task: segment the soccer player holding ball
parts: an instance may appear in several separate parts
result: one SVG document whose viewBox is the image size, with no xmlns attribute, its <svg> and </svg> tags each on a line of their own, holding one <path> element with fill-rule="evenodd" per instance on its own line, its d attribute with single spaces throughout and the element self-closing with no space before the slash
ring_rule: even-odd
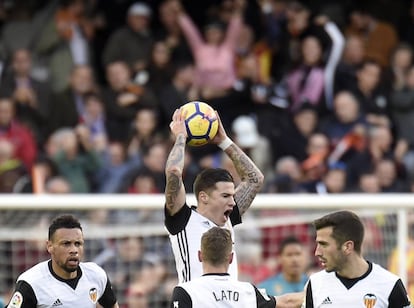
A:
<svg viewBox="0 0 414 308">
<path fill-rule="evenodd" d="M 218 131 L 209 142 L 217 145 L 228 155 L 242 181 L 236 188 L 232 176 L 227 170 L 219 168 L 203 170 L 197 177 L 194 183 L 194 191 L 197 201 L 197 206 L 190 207 L 186 202 L 186 192 L 183 182 L 182 176 L 184 165 L 185 150 L 188 135 L 186 125 L 187 109 L 182 107 L 174 112 L 170 125 L 170 129 L 175 138 L 175 142 L 166 163 L 165 216 L 165 225 L 170 234 L 170 238 L 175 258 L 179 281 L 185 282 L 202 275 L 202 267 L 197 255 L 200 248 L 200 241 L 202 234 L 214 226 L 218 226 L 230 230 L 234 241 L 233 226 L 241 223 L 241 216 L 247 211 L 256 195 L 261 189 L 264 178 L 262 173 L 249 158 L 227 135 L 223 127 L 217 112 L 215 112 L 218 122 Z M 231 276 L 237 278 L 237 262 L 233 262 L 230 266 L 229 272 Z"/>
<path fill-rule="evenodd" d="M 194 192 L 197 202 L 197 206 L 188 206 L 186 202 L 186 193 L 182 178 L 184 166 L 185 149 L 188 137 L 186 123 L 187 113 L 183 107 L 174 112 L 170 126 L 170 130 L 175 138 L 175 142 L 167 160 L 165 171 L 166 175 L 165 204 L 165 225 L 169 233 L 175 260 L 179 283 L 186 282 L 203 275 L 202 263 L 198 260 L 198 252 L 200 248 L 201 238 L 204 233 L 215 226 L 228 229 L 234 242 L 234 235 L 233 226 L 241 223 L 241 217 L 247 211 L 263 184 L 264 178 L 263 174 L 245 153 L 227 136 L 217 112 L 215 112 L 218 122 L 217 134 L 208 142 L 218 145 L 226 154 L 230 158 L 241 181 L 236 187 L 233 178 L 227 170 L 220 168 L 204 169 L 196 178 L 194 184 Z M 282 295 L 277 297 L 276 308 L 285 308 L 296 307 L 296 297 Z M 230 277 L 237 279 L 238 274 L 237 267 L 237 258 L 233 248 L 234 256 L 233 261 L 230 265 L 228 271 Z"/>
</svg>

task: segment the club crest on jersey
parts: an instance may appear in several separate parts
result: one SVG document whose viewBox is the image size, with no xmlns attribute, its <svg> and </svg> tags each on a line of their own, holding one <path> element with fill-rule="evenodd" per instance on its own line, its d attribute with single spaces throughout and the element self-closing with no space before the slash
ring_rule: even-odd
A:
<svg viewBox="0 0 414 308">
<path fill-rule="evenodd" d="M 374 294 L 368 293 L 369 294 L 365 294 L 363 300 L 364 300 L 364 304 L 366 308 L 373 308 L 375 306 L 377 299 L 377 298 Z"/>
<path fill-rule="evenodd" d="M 92 302 L 95 303 L 97 302 L 97 289 L 95 288 L 91 288 L 89 291 L 89 296 Z"/>
<path fill-rule="evenodd" d="M 21 293 L 17 291 L 17 292 L 14 293 L 10 301 L 9 308 L 20 308 L 23 302 L 23 297 Z"/>
</svg>

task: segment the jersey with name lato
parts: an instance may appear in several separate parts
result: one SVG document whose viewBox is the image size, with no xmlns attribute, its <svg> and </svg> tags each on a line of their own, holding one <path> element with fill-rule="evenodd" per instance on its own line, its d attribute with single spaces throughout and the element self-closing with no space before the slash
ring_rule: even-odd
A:
<svg viewBox="0 0 414 308">
<path fill-rule="evenodd" d="M 260 292 L 252 283 L 238 281 L 226 274 L 208 274 L 201 277 L 195 278 L 191 281 L 179 285 L 174 289 L 171 304 L 171 308 L 189 308 L 193 307 L 202 308 L 226 307 L 249 308 L 261 307 L 262 308 L 273 308 L 277 305 L 274 297 L 270 297 L 264 292 Z"/>
<path fill-rule="evenodd" d="M 195 207 L 191 208 L 185 204 L 174 216 L 170 216 L 165 208 L 165 225 L 170 235 L 170 239 L 175 260 L 176 268 L 178 275 L 179 282 L 187 282 L 194 278 L 199 277 L 203 274 L 202 265 L 198 258 L 198 254 L 201 244 L 201 238 L 204 233 L 213 227 L 217 226 L 215 223 L 197 212 Z M 234 233 L 233 226 L 241 222 L 241 218 L 237 206 L 235 206 L 231 214 L 224 227 L 230 230 L 233 241 L 234 243 Z M 229 272 L 236 280 L 238 275 L 237 262 L 237 258 L 235 254 L 231 265 L 230 263 Z"/>
<path fill-rule="evenodd" d="M 112 292 L 109 281 L 106 274 L 103 269 L 96 264 L 91 262 L 79 263 L 78 276 L 75 280 L 73 278 L 74 284 L 66 283 L 70 280 L 65 280 L 57 276 L 53 272 L 51 266 L 51 260 L 39 263 L 20 275 L 17 280 L 17 287 L 8 306 L 10 308 L 40 307 L 45 308 L 95 308 L 98 301 L 101 303 L 100 299 L 106 292 L 104 307 L 111 307 L 117 302 Z"/>
<path fill-rule="evenodd" d="M 341 307 L 364 308 L 396 308 L 411 307 L 406 291 L 399 277 L 393 274 L 376 264 L 369 263 L 369 270 L 362 276 L 355 279 L 347 279 L 340 277 L 334 272 L 327 272 L 324 270 L 311 275 L 306 288 L 306 299 L 303 307 L 308 308 L 330 308 Z"/>
</svg>

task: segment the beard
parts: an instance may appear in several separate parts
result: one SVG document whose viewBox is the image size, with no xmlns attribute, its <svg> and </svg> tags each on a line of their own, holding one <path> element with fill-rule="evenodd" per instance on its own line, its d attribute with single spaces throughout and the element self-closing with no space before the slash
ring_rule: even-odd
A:
<svg viewBox="0 0 414 308">
<path fill-rule="evenodd" d="M 333 257 L 330 263 L 331 263 L 330 265 L 326 264 L 329 265 L 324 269 L 328 272 L 337 272 L 341 271 L 346 263 L 346 256 L 341 253 L 343 252 L 339 251 L 338 255 L 335 257 Z"/>
</svg>

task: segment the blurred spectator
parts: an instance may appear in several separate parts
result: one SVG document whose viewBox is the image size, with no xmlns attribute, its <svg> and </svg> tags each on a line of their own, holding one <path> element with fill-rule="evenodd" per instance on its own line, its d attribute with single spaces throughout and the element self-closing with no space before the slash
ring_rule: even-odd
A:
<svg viewBox="0 0 414 308">
<path fill-rule="evenodd" d="M 301 161 L 307 158 L 308 155 L 306 149 L 308 143 L 308 139 L 315 131 L 317 127 L 319 117 L 316 108 L 310 104 L 304 104 L 293 113 L 293 114 L 289 116 L 287 125 L 282 130 L 279 135 L 275 136 L 270 140 L 272 145 L 272 150 L 274 154 L 274 160 L 284 156 L 292 156 Z"/>
<path fill-rule="evenodd" d="M 410 68 L 413 64 L 413 47 L 406 43 L 399 43 L 396 47 L 391 56 L 391 60 L 390 67 L 384 71 L 384 81 L 388 87 L 392 90 L 399 90 L 405 86 L 407 82 L 407 75 Z"/>
<path fill-rule="evenodd" d="M 156 191 L 164 191 L 165 187 L 165 176 L 164 169 L 167 157 L 167 148 L 166 144 L 161 141 L 155 141 L 155 142 L 146 146 L 142 150 L 142 164 L 137 168 L 131 169 L 125 178 L 124 184 L 125 182 L 124 192 L 132 182 L 136 175 L 143 171 L 152 173 L 155 180 Z"/>
<path fill-rule="evenodd" d="M 2 39 L 1 44 L 4 49 L 4 59 L 10 59 L 14 52 L 19 49 L 27 49 L 31 47 L 34 38 L 39 26 L 36 22 L 38 19 L 36 15 L 36 9 L 40 8 L 43 6 L 30 1 L 15 1 L 5 2 L 3 1 L 0 5 L 0 19 L 5 22 L 0 25 Z M 51 9 L 47 7 L 55 6 L 55 4 L 49 5 L 42 4 L 47 8 L 45 10 Z"/>
<path fill-rule="evenodd" d="M 381 83 L 382 70 L 380 65 L 376 62 L 368 60 L 362 62 L 357 71 L 357 81 L 356 88 L 350 90 L 359 102 L 361 112 L 367 115 L 366 116 L 367 122 L 372 125 L 393 125 L 390 112 L 389 92 Z"/>
<path fill-rule="evenodd" d="M 26 49 L 18 49 L 13 53 L 11 66 L 9 71 L 7 70 L 0 86 L 0 95 L 6 97 L 12 97 L 15 102 L 16 112 L 16 116 L 19 121 L 27 126 L 33 133 L 39 145 L 45 141 L 47 118 L 49 114 L 51 90 L 49 84 L 38 81 L 31 76 L 32 70 L 32 61 L 31 52 Z"/>
<path fill-rule="evenodd" d="M 301 292 L 306 284 L 308 277 L 306 272 L 309 265 L 307 252 L 304 246 L 297 238 L 291 236 L 283 239 L 279 246 L 279 252 L 277 257 L 278 267 L 278 271 L 274 276 L 270 277 L 258 284 L 258 288 L 262 288 L 265 289 L 267 294 L 275 296 L 281 295 L 286 293 Z"/>
<path fill-rule="evenodd" d="M 357 127 L 361 125 L 365 127 L 366 125 L 364 114 L 362 113 L 358 102 L 355 96 L 351 92 L 343 91 L 338 93 L 335 97 L 334 102 L 334 114 L 324 119 L 320 124 L 320 129 L 323 133 L 327 135 L 329 139 L 332 146 L 336 146 L 343 137 L 347 134 L 352 131 Z"/>
<path fill-rule="evenodd" d="M 325 106 L 321 103 L 326 103 L 330 108 L 333 97 L 333 87 L 334 73 L 341 56 L 344 44 L 344 39 L 336 24 L 332 22 L 325 16 L 318 16 L 314 22 L 322 26 L 332 41 L 332 45 L 329 51 L 329 57 L 325 59 L 323 56 L 324 51 L 324 47 L 320 37 L 315 33 L 309 33 L 301 40 L 301 60 L 298 66 L 287 74 L 287 86 L 291 100 L 290 110 L 294 112 L 304 103 L 309 103 L 315 106 L 320 110 L 324 110 Z"/>
<path fill-rule="evenodd" d="M 301 167 L 297 159 L 291 156 L 286 156 L 280 158 L 276 163 L 274 170 L 274 174 L 271 175 L 266 187 L 265 190 L 266 193 L 292 193 L 299 192 L 299 185 L 302 180 L 302 174 Z"/>
<path fill-rule="evenodd" d="M 405 76 L 403 85 L 398 89 L 394 89 L 391 95 L 391 109 L 393 117 L 395 121 L 397 131 L 400 138 L 405 140 L 408 144 L 408 152 L 404 159 L 404 163 L 410 174 L 414 174 L 414 137 L 412 133 L 414 130 L 414 66 L 410 66 Z"/>
<path fill-rule="evenodd" d="M 260 170 L 267 174 L 271 172 L 272 166 L 272 162 L 271 151 L 269 141 L 265 137 L 260 135 L 257 129 L 257 125 L 255 121 L 252 117 L 246 116 L 239 116 L 233 121 L 232 126 L 232 131 L 234 135 L 234 140 L 237 145 L 250 157 Z"/>
<path fill-rule="evenodd" d="M 71 193 L 71 187 L 68 181 L 64 178 L 60 176 L 55 176 L 57 177 L 52 177 L 48 179 L 45 183 L 45 191 L 43 192 L 50 194 L 66 194 Z"/>
<path fill-rule="evenodd" d="M 19 160 L 14 158 L 14 149 L 12 143 L 6 139 L 0 139 L 0 193 L 13 193 L 15 185 L 22 176 L 26 174 L 26 169 Z"/>
<path fill-rule="evenodd" d="M 131 123 L 136 114 L 137 110 L 145 106 L 157 106 L 157 102 L 152 92 L 148 89 L 136 83 L 132 80 L 131 71 L 126 63 L 122 61 L 118 61 L 107 64 L 106 71 L 106 78 L 109 84 L 107 88 L 103 90 L 103 99 L 105 103 L 106 113 L 106 127 L 108 131 L 108 135 L 110 142 L 115 141 L 126 142 L 131 130 Z"/>
<path fill-rule="evenodd" d="M 171 82 L 173 75 L 173 64 L 171 60 L 171 52 L 167 44 L 163 41 L 158 41 L 154 43 L 152 50 L 151 56 L 147 70 L 148 74 L 148 82 L 146 85 L 151 88 L 154 93 L 159 93 L 159 91 Z"/>
<path fill-rule="evenodd" d="M 367 140 L 366 145 L 362 151 L 354 152 L 353 157 L 348 157 L 347 162 L 348 177 L 350 185 L 358 180 L 360 174 L 368 170 L 371 170 L 375 168 L 378 162 L 384 159 L 391 159 L 395 164 L 398 177 L 402 179 L 406 177 L 406 171 L 403 162 L 407 149 L 407 143 L 403 140 L 394 140 L 390 128 L 382 126 L 370 128 L 367 133 Z"/>
<path fill-rule="evenodd" d="M 140 166 L 141 162 L 140 158 L 138 156 L 128 157 L 126 153 L 125 147 L 121 143 L 117 142 L 113 142 L 108 145 L 107 150 L 100 154 L 103 156 L 102 161 L 102 166 L 95 178 L 98 188 L 97 187 L 98 192 L 103 193 L 117 193 L 121 192 L 124 178 L 129 171 Z"/>
<path fill-rule="evenodd" d="M 389 61 L 392 51 L 398 43 L 398 36 L 393 25 L 377 19 L 372 12 L 375 4 L 370 4 L 364 3 L 352 11 L 350 15 L 350 21 L 345 31 L 346 35 L 357 35 L 361 37 L 365 45 L 365 55 L 367 59 L 371 59 L 377 61 L 381 66 L 385 67 L 389 65 Z"/>
<path fill-rule="evenodd" d="M 90 49 L 89 42 L 92 38 L 94 34 L 94 29 L 92 23 L 85 15 L 86 3 L 82 0 L 66 0 L 60 2 L 57 10 L 50 16 L 46 18 L 45 24 L 35 44 L 34 51 L 36 55 L 48 58 L 50 78 L 53 92 L 60 92 L 66 89 L 68 85 L 68 76 L 72 70 L 73 66 L 86 65 L 90 64 Z"/>
<path fill-rule="evenodd" d="M 160 25 L 157 30 L 155 34 L 156 39 L 164 42 L 167 46 L 171 53 L 171 57 L 174 62 L 187 62 L 192 60 L 192 54 L 190 49 L 182 33 L 177 17 L 177 13 L 174 9 L 175 4 L 175 0 L 166 0 L 161 2 L 158 9 Z"/>
<path fill-rule="evenodd" d="M 356 192 L 365 193 L 372 193 L 370 194 L 380 193 L 381 189 L 377 175 L 372 171 L 367 171 L 360 174 L 358 182 L 358 185 L 356 189 Z"/>
<path fill-rule="evenodd" d="M 170 83 L 161 88 L 158 94 L 159 101 L 160 105 L 161 117 L 160 121 L 162 127 L 167 128 L 169 124 L 173 114 L 175 110 L 185 103 L 191 100 L 190 94 L 191 88 L 193 84 L 194 72 L 194 67 L 192 62 L 180 62 L 174 64 L 174 71 L 172 79 Z"/>
<path fill-rule="evenodd" d="M 335 93 L 339 92 L 346 89 L 355 89 L 357 83 L 356 76 L 357 70 L 365 59 L 365 50 L 364 43 L 363 39 L 359 36 L 355 35 L 350 35 L 346 37 L 346 39 L 342 59 L 339 63 L 336 71 L 335 82 Z"/>
<path fill-rule="evenodd" d="M 252 76 L 251 77 L 255 82 L 260 83 L 267 85 L 271 82 L 271 67 L 272 65 L 271 50 L 267 43 L 263 40 L 259 38 L 256 40 L 253 28 L 247 24 L 243 24 L 238 38 L 236 47 L 236 51 L 238 66 L 240 66 L 240 62 L 249 57 L 252 57 L 256 66 L 251 72 Z"/>
<path fill-rule="evenodd" d="M 69 87 L 63 91 L 54 95 L 50 109 L 50 113 L 48 121 L 49 130 L 49 134 L 62 127 L 69 127 L 73 128 L 80 123 L 81 119 L 85 113 L 85 95 L 97 91 L 92 68 L 87 65 L 79 65 L 72 68 L 69 79 Z"/>
<path fill-rule="evenodd" d="M 51 158 L 45 155 L 40 155 L 35 161 L 32 168 L 31 172 L 27 173 L 25 176 L 21 177 L 14 187 L 14 193 L 44 193 L 46 189 L 45 185 L 48 180 L 52 178 L 58 177 L 58 172 L 57 167 Z"/>
<path fill-rule="evenodd" d="M 321 181 L 317 182 L 314 187 L 313 187 L 307 192 L 321 194 L 341 193 L 345 193 L 347 190 L 346 172 L 346 168 L 345 164 L 341 162 L 336 163 L 328 166 L 328 170 L 326 172 L 323 176 Z"/>
<path fill-rule="evenodd" d="M 302 182 L 300 186 L 302 190 L 313 191 L 315 186 L 322 180 L 327 171 L 327 159 L 330 152 L 330 142 L 328 138 L 324 133 L 316 132 L 309 136 L 308 143 L 306 148 L 307 158 L 301 162 L 301 165 L 303 174 L 303 178 Z"/>
<path fill-rule="evenodd" d="M 89 93 L 84 96 L 84 111 L 80 118 L 80 122 L 88 128 L 90 132 L 91 143 L 93 148 L 98 152 L 104 151 L 107 147 L 108 140 L 107 131 L 105 125 L 105 115 L 104 104 L 100 96 L 93 93 Z"/>
<path fill-rule="evenodd" d="M 60 174 L 69 182 L 72 193 L 83 193 L 92 192 L 92 183 L 91 179 L 94 172 L 98 171 L 101 163 L 99 159 L 98 154 L 94 151 L 90 142 L 90 133 L 87 127 L 79 125 L 74 129 L 66 129 L 62 135 L 62 148 L 52 157 L 58 167 Z M 82 145 L 83 151 L 80 148 Z"/>
<path fill-rule="evenodd" d="M 376 164 L 375 171 L 376 175 L 379 180 L 379 184 L 381 188 L 381 192 L 386 193 L 400 193 L 409 191 L 408 184 L 400 179 L 398 177 L 397 169 L 395 163 L 392 159 L 382 159 Z"/>
<path fill-rule="evenodd" d="M 162 262 L 161 257 L 153 253 L 147 252 L 142 238 L 132 237 L 127 237 L 113 243 L 112 247 L 108 248 L 93 260 L 104 268 L 114 285 L 120 307 L 134 307 L 141 308 L 148 307 L 148 295 L 156 289 L 160 284 L 165 274 L 166 270 L 165 266 Z M 130 306 L 127 305 L 127 297 L 134 297 L 134 305 Z"/>
<path fill-rule="evenodd" d="M 147 66 L 150 59 L 151 51 L 153 43 L 153 39 L 150 27 L 150 23 L 152 12 L 151 8 L 143 2 L 136 2 L 129 7 L 126 18 L 126 25 L 113 33 L 108 40 L 103 52 L 103 62 L 104 66 L 108 66 L 111 63 L 119 61 L 125 61 L 134 74 L 143 69 Z"/>
<path fill-rule="evenodd" d="M 224 95 L 226 90 L 230 89 L 234 84 L 236 77 L 234 64 L 236 47 L 236 42 L 241 28 L 242 18 L 242 14 L 245 4 L 243 0 L 237 0 L 233 2 L 233 15 L 226 31 L 222 23 L 218 21 L 211 21 L 204 29 L 205 38 L 203 38 L 197 27 L 183 9 L 179 2 L 175 1 L 175 9 L 178 15 L 178 21 L 183 32 L 192 51 L 195 62 L 196 69 L 194 79 L 195 83 L 200 89 L 203 97 L 210 98 Z"/>
<path fill-rule="evenodd" d="M 0 139 L 5 139 L 12 143 L 14 148 L 13 157 L 19 159 L 25 166 L 29 170 L 30 170 L 37 156 L 37 149 L 35 141 L 31 131 L 15 119 L 15 105 L 11 98 L 0 98 Z"/>
<path fill-rule="evenodd" d="M 132 180 L 132 182 L 128 189 L 128 193 L 137 194 L 151 194 L 162 193 L 157 189 L 156 184 L 156 180 L 154 176 L 150 171 L 146 169 L 142 169 L 136 174 Z M 154 211 L 149 211 L 152 212 Z"/>
<path fill-rule="evenodd" d="M 160 132 L 159 127 L 159 119 L 158 110 L 154 108 L 150 107 L 144 107 L 136 112 L 135 118 L 132 123 L 132 128 L 130 138 L 128 143 L 127 154 L 131 158 L 136 156 L 138 159 L 142 159 L 143 154 L 142 153 L 144 148 L 151 145 L 154 142 L 158 140 L 162 140 L 163 132 Z"/>
</svg>

